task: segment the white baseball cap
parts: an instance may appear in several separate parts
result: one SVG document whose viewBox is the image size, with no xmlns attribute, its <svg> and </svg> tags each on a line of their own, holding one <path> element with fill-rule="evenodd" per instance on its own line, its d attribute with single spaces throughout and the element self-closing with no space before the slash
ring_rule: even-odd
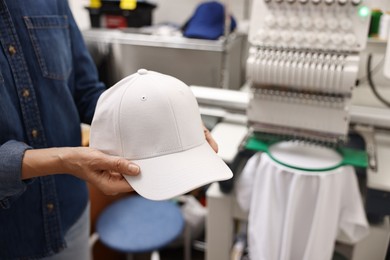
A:
<svg viewBox="0 0 390 260">
<path fill-rule="evenodd" d="M 196 99 L 188 86 L 181 81 L 173 77 L 144 69 L 140 69 L 137 73 L 128 76 L 104 92 L 99 99 L 91 126 L 90 146 L 109 154 L 123 157 L 128 159 L 140 166 L 141 172 L 138 176 L 124 176 L 134 190 L 144 197 L 153 200 L 163 200 L 172 198 L 209 183 L 228 179 L 232 177 L 232 172 L 224 162 L 212 149 L 205 139 L 202 123 Z"/>
</svg>

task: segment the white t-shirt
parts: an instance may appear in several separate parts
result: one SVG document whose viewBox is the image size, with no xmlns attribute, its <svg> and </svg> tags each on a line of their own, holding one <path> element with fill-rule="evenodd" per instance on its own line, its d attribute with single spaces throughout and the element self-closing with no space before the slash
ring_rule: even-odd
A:
<svg viewBox="0 0 390 260">
<path fill-rule="evenodd" d="M 340 167 L 334 170 L 325 172 L 312 172 L 295 170 L 275 163 L 267 154 L 256 153 L 247 163 L 236 183 L 236 192 L 238 203 L 243 210 L 249 211 L 248 230 L 249 255 L 252 260 L 328 260 L 332 258 L 335 240 L 339 231 L 342 230 L 349 237 L 352 242 L 356 242 L 368 234 L 369 226 L 366 219 L 355 173 L 353 167 L 348 166 Z"/>
</svg>

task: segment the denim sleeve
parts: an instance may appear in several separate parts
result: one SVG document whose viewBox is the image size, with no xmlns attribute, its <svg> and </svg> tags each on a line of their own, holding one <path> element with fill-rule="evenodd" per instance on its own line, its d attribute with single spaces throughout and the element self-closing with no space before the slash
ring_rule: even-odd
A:
<svg viewBox="0 0 390 260">
<path fill-rule="evenodd" d="M 20 196 L 26 189 L 28 183 L 33 180 L 25 181 L 21 181 L 22 162 L 24 153 L 27 149 L 31 149 L 31 147 L 24 143 L 11 140 L 7 142 L 0 146 L 0 208 L 9 208 L 12 202 Z"/>
<path fill-rule="evenodd" d="M 93 60 L 86 46 L 81 33 L 71 13 L 69 6 L 67 6 L 67 15 L 69 18 L 69 26 L 72 48 L 73 63 L 74 97 L 79 113 L 80 118 L 83 123 L 91 124 L 97 101 L 102 92 L 106 89 L 105 85 L 101 82 L 99 80 L 97 69 Z"/>
</svg>

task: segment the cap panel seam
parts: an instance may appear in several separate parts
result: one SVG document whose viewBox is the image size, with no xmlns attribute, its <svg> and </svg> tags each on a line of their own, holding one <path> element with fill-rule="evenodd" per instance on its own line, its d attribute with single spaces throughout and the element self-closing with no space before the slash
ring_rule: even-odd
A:
<svg viewBox="0 0 390 260">
<path fill-rule="evenodd" d="M 120 156 L 123 157 L 124 157 L 124 151 L 122 138 L 122 134 L 120 120 L 120 114 L 122 107 L 122 103 L 125 96 L 129 89 L 129 86 L 133 84 L 139 77 L 138 75 L 136 78 L 135 78 L 127 84 L 126 88 L 122 95 L 120 100 L 116 117 L 117 117 L 118 132 L 121 151 Z"/>
<path fill-rule="evenodd" d="M 168 101 L 169 103 L 170 109 L 173 115 L 175 123 L 175 127 L 177 134 L 177 135 L 179 138 L 179 144 L 181 148 L 182 149 L 183 149 L 182 140 L 179 129 L 178 128 L 177 120 L 175 112 L 173 108 L 171 99 L 172 98 L 168 97 Z"/>
</svg>

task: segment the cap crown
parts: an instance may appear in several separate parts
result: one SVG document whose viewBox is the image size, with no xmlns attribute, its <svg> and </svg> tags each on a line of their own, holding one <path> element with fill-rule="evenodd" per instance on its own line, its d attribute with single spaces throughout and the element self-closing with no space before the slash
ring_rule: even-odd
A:
<svg viewBox="0 0 390 260">
<path fill-rule="evenodd" d="M 150 158 L 183 151 L 200 145 L 205 142 L 200 115 L 196 99 L 187 85 L 173 77 L 155 72 L 143 70 L 139 70 L 138 72 L 122 80 L 102 94 L 99 99 L 91 127 L 91 142 L 99 145 L 98 149 L 113 155 L 117 155 L 134 160 Z"/>
</svg>

